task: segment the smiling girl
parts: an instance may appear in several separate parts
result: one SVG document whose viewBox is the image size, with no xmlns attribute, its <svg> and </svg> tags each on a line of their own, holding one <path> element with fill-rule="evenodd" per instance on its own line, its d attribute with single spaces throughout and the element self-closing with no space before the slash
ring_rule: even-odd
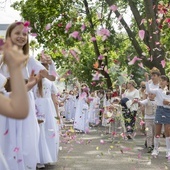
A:
<svg viewBox="0 0 170 170">
<path fill-rule="evenodd" d="M 28 91 L 29 105 L 29 113 L 27 118 L 23 120 L 12 119 L 5 117 L 0 116 L 0 131 L 2 136 L 0 136 L 0 146 L 2 146 L 2 151 L 6 159 L 9 166 L 10 166 L 10 170 L 25 170 L 29 169 L 36 170 L 36 165 L 38 161 L 38 147 L 39 129 L 38 124 L 36 119 L 35 108 L 35 104 L 33 94 L 31 88 L 37 83 L 36 78 L 33 84 L 30 84 L 29 81 L 30 76 L 34 73 L 37 75 L 40 74 L 52 81 L 55 81 L 55 76 L 46 70 L 44 66 L 40 62 L 29 56 L 28 24 L 21 22 L 15 22 L 10 25 L 7 30 L 6 34 L 6 38 L 11 38 L 12 45 L 18 46 L 18 49 L 23 51 L 23 54 L 27 56 L 27 61 L 23 64 L 22 69 L 22 73 L 25 80 Z M 8 92 L 12 91 L 11 90 L 10 85 L 10 78 L 9 69 L 4 60 L 3 61 L 0 69 L 0 73 L 7 78 L 7 86 L 5 87 Z M 54 65 L 49 65 L 50 68 L 54 70 Z M 5 169 L 1 165 L 0 163 L 0 169 Z"/>
</svg>

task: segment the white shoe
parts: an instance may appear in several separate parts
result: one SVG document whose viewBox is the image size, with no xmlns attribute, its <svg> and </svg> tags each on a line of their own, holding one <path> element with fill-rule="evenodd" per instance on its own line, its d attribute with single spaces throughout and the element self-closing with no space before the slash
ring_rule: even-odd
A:
<svg viewBox="0 0 170 170">
<path fill-rule="evenodd" d="M 36 167 L 39 169 L 44 168 L 45 168 L 45 165 L 44 164 L 40 164 L 38 163 Z"/>
<path fill-rule="evenodd" d="M 153 150 L 151 155 L 154 156 L 158 156 L 159 152 L 158 149 L 155 149 Z"/>
<path fill-rule="evenodd" d="M 170 158 L 170 150 L 169 150 L 167 151 L 166 152 L 166 158 Z"/>
</svg>

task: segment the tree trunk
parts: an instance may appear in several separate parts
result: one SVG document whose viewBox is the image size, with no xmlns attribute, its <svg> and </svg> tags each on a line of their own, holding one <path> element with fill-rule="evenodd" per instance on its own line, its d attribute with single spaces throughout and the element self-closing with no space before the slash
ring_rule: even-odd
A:
<svg viewBox="0 0 170 170">
<path fill-rule="evenodd" d="M 95 33 L 94 26 L 91 15 L 89 9 L 87 0 L 85 0 L 83 1 L 85 6 L 86 12 L 87 17 L 90 24 L 91 32 L 91 36 L 94 37 L 95 37 Z M 108 73 L 103 69 L 101 70 L 97 70 L 106 78 L 107 86 L 109 89 L 112 89 L 112 84 L 111 79 Z M 102 61 L 103 60 L 98 60 L 98 58 L 100 54 L 100 52 L 98 46 L 97 41 L 93 41 L 94 50 L 96 55 L 96 59 L 97 59 L 99 64 L 99 68 L 101 67 Z"/>
<path fill-rule="evenodd" d="M 148 23 L 147 27 L 149 28 L 147 29 L 145 29 L 144 25 L 140 24 L 142 20 L 142 19 L 138 10 L 135 5 L 135 4 L 132 0 L 128 0 L 129 4 L 130 7 L 136 21 L 136 22 L 139 29 L 140 31 L 141 29 L 145 31 L 144 43 L 145 43 L 149 50 L 148 52 L 149 56 L 143 56 L 143 52 L 141 47 L 136 39 L 136 35 L 132 32 L 130 28 L 123 18 L 120 19 L 120 21 L 127 33 L 131 42 L 137 53 L 139 58 L 141 58 L 143 62 L 144 66 L 148 67 L 150 69 L 154 68 L 152 67 L 156 67 L 160 70 L 161 74 L 165 74 L 165 71 L 161 64 L 161 61 L 164 60 L 165 53 L 164 52 L 160 44 L 159 45 L 160 39 L 160 32 L 158 29 L 158 27 L 156 21 L 156 16 L 155 11 L 157 11 L 153 9 L 153 1 L 144 0 L 145 10 L 146 15 L 146 19 Z M 110 6 L 114 4 L 116 2 L 113 0 L 105 0 L 108 5 Z M 114 11 L 114 12 L 117 18 L 121 17 L 120 16 L 120 14 L 118 10 Z M 150 58 L 151 58 L 151 60 L 147 60 Z M 148 22 L 151 21 L 153 22 Z"/>
<path fill-rule="evenodd" d="M 155 6 L 154 7 L 153 1 L 144 0 L 145 11 L 146 15 L 148 29 L 149 35 L 149 47 L 150 51 L 149 52 L 153 60 L 152 62 L 154 66 L 155 66 L 160 70 L 161 74 L 165 74 L 165 71 L 161 64 L 161 61 L 165 59 L 165 53 L 160 43 L 160 31 L 158 27 L 158 25 L 156 19 L 156 14 L 154 8 L 158 8 Z"/>
</svg>

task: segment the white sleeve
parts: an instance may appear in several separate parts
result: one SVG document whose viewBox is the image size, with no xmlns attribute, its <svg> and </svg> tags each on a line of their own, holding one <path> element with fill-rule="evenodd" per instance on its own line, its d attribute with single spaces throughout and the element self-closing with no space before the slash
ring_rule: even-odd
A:
<svg viewBox="0 0 170 170">
<path fill-rule="evenodd" d="M 139 99 L 140 97 L 139 92 L 140 91 L 136 89 L 136 91 L 134 97 L 135 98 Z"/>
<path fill-rule="evenodd" d="M 149 93 L 157 94 L 158 90 L 159 89 L 151 89 L 148 82 L 146 82 L 146 92 Z"/>
<path fill-rule="evenodd" d="M 46 70 L 46 69 L 39 61 L 32 57 L 30 57 L 28 61 L 28 69 L 30 74 L 33 69 L 35 72 L 35 74 L 38 74 L 40 70 Z"/>
<path fill-rule="evenodd" d="M 144 99 L 146 100 L 139 101 L 140 104 L 145 105 L 148 103 L 148 99 Z"/>
<path fill-rule="evenodd" d="M 55 65 L 53 61 L 52 62 L 49 66 L 48 64 L 49 75 L 58 76 L 57 74 Z"/>
</svg>

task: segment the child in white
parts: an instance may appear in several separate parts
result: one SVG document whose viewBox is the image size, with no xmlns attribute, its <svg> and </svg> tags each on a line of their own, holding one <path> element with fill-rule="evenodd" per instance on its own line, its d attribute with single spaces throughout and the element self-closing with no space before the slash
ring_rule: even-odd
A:
<svg viewBox="0 0 170 170">
<path fill-rule="evenodd" d="M 87 85 L 83 84 L 81 87 L 81 92 L 79 92 L 79 97 L 77 103 L 75 117 L 74 125 L 74 129 L 76 129 L 85 133 L 87 133 L 89 130 L 88 112 L 89 107 L 88 104 L 88 96 L 89 94 Z"/>
<path fill-rule="evenodd" d="M 41 78 L 43 79 L 38 83 L 42 83 L 42 93 L 41 95 L 37 84 L 33 89 L 33 93 L 34 93 L 37 115 L 37 119 L 42 121 L 39 121 L 40 132 L 39 147 L 39 153 L 40 161 L 38 165 L 39 166 L 43 167 L 43 164 L 52 163 L 58 162 L 57 161 L 58 152 L 59 146 L 59 127 L 56 120 L 57 115 L 56 112 L 55 108 L 51 95 L 53 94 L 57 95 L 57 90 L 52 82 L 45 78 Z"/>
<path fill-rule="evenodd" d="M 124 118 L 122 114 L 122 106 L 120 104 L 120 99 L 117 97 L 115 97 L 111 106 L 110 107 L 113 111 L 112 110 L 112 115 L 109 121 L 110 125 L 109 130 L 111 133 L 112 137 L 117 135 L 119 132 L 124 138 L 124 134 L 126 133 L 125 123 L 124 122 Z"/>
<path fill-rule="evenodd" d="M 92 123 L 94 125 L 98 124 L 99 120 L 99 112 L 100 110 L 99 109 L 100 99 L 95 92 L 92 92 L 90 98 L 91 100 L 89 110 L 89 123 Z"/>
<path fill-rule="evenodd" d="M 67 121 L 72 121 L 74 118 L 74 113 L 75 115 L 74 111 L 75 99 L 74 95 L 73 90 L 70 90 L 67 98 L 65 102 L 65 116 Z"/>
<path fill-rule="evenodd" d="M 104 112 L 102 116 L 102 126 L 107 126 L 108 127 L 109 126 L 108 122 L 108 118 L 113 114 L 111 113 L 112 111 L 110 108 L 112 100 L 113 100 L 112 97 L 112 93 L 110 92 L 106 92 L 103 103 L 104 108 Z"/>
<path fill-rule="evenodd" d="M 155 114 L 157 106 L 155 99 L 155 94 L 149 93 L 148 96 L 148 98 L 144 100 L 140 101 L 139 100 L 139 104 L 144 105 L 145 107 L 144 117 L 145 123 L 146 138 L 148 150 L 148 153 L 151 153 L 153 149 L 154 132 L 154 128 L 155 122 L 154 124 Z"/>
</svg>

